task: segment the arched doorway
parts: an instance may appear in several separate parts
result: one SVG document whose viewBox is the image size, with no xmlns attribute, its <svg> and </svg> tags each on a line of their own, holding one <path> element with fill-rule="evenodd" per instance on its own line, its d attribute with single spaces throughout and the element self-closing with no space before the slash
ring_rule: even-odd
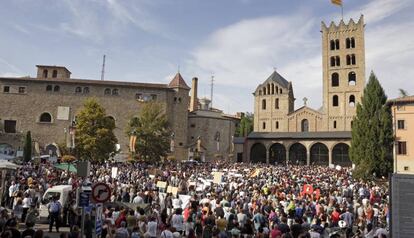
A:
<svg viewBox="0 0 414 238">
<path fill-rule="evenodd" d="M 266 163 L 266 148 L 263 144 L 259 143 L 255 143 L 251 148 L 250 155 L 250 161 L 253 163 Z"/>
<path fill-rule="evenodd" d="M 279 143 L 275 143 L 270 147 L 269 156 L 269 163 L 273 164 L 277 163 L 278 164 L 286 164 L 286 151 L 285 147 L 281 144 Z"/>
<path fill-rule="evenodd" d="M 294 143 L 296 144 L 291 145 L 289 149 L 289 162 L 295 164 L 306 165 L 307 161 L 306 157 L 307 151 L 305 146 L 299 143 Z"/>
<path fill-rule="evenodd" d="M 343 143 L 338 143 L 333 147 L 332 154 L 332 163 L 336 165 L 347 166 L 351 166 L 352 164 L 352 163 L 349 157 L 349 147 L 347 144 Z"/>
<path fill-rule="evenodd" d="M 47 144 L 49 145 L 45 146 L 45 153 L 51 156 L 51 157 L 55 157 L 59 156 L 59 154 L 58 147 L 54 144 Z"/>
<path fill-rule="evenodd" d="M 329 151 L 326 145 L 325 145 L 321 143 L 316 143 L 311 147 L 310 152 L 310 164 L 313 165 L 329 165 Z"/>
</svg>

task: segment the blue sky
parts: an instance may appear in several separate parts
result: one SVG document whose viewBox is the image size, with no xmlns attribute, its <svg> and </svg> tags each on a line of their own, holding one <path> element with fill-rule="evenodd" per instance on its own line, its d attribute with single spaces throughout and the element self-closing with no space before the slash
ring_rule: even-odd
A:
<svg viewBox="0 0 414 238">
<path fill-rule="evenodd" d="M 193 76 L 199 77 L 199 96 L 210 96 L 210 76 L 215 75 L 214 106 L 227 112 L 253 111 L 253 90 L 271 74 L 274 68 L 288 80 L 293 82 L 297 108 L 301 106 L 303 97 L 307 97 L 309 105 L 314 108 L 321 107 L 322 91 L 321 44 L 320 22 L 340 21 L 340 8 L 331 4 L 329 0 L 124 0 L 12 0 L 3 2 L 0 11 L 0 76 L 35 76 L 35 64 L 61 65 L 68 67 L 74 78 L 99 79 L 103 54 L 107 56 L 105 80 L 168 83 L 180 67 L 180 72 L 189 85 Z M 403 88 L 414 95 L 414 15 L 414 0 L 344 0 L 344 18 L 347 22 L 350 17 L 357 19 L 364 13 L 366 26 L 366 73 L 374 70 L 389 97 L 398 97 L 398 88 Z"/>
</svg>

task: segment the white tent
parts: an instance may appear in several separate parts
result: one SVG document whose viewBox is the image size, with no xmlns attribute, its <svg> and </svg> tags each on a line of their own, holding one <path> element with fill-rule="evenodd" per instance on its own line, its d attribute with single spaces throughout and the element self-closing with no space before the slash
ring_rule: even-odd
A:
<svg viewBox="0 0 414 238">
<path fill-rule="evenodd" d="M 20 167 L 20 166 L 15 164 L 8 161 L 2 160 L 0 160 L 0 169 L 12 169 L 14 170 Z"/>
</svg>

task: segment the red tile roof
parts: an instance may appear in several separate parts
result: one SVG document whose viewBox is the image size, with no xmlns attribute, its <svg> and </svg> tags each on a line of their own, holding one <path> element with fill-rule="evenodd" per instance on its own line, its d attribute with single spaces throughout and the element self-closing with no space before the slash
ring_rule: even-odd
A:
<svg viewBox="0 0 414 238">
<path fill-rule="evenodd" d="M 169 84 L 169 87 L 176 88 L 181 88 L 185 89 L 190 90 L 190 88 L 186 83 L 182 77 L 180 73 L 177 73 L 174 77 Z"/>
</svg>

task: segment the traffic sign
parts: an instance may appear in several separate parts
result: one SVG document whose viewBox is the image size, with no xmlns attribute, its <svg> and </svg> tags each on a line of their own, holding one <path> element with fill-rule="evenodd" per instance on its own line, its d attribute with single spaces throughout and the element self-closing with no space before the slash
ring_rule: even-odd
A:
<svg viewBox="0 0 414 238">
<path fill-rule="evenodd" d="M 98 203 L 103 203 L 109 200 L 111 195 L 111 190 L 109 186 L 105 183 L 97 183 L 93 185 L 92 190 L 92 198 Z"/>
</svg>

